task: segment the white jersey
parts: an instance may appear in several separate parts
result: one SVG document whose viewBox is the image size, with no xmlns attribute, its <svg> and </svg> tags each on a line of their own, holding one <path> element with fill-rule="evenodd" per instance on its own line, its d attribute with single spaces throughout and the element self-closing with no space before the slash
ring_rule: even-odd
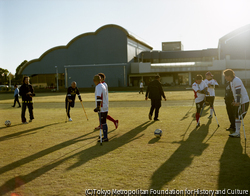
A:
<svg viewBox="0 0 250 196">
<path fill-rule="evenodd" d="M 209 80 L 205 79 L 204 81 L 208 87 L 208 89 L 207 89 L 209 93 L 210 94 L 206 96 L 215 96 L 215 92 L 214 88 L 215 90 L 215 85 L 218 85 L 217 81 L 213 79 Z M 209 86 L 210 83 L 211 86 Z"/>
<path fill-rule="evenodd" d="M 140 84 L 140 88 L 144 88 L 143 83 L 142 81 Z"/>
<path fill-rule="evenodd" d="M 108 112 L 108 104 L 109 106 L 108 96 L 107 89 L 106 89 L 104 84 L 100 83 L 95 87 L 95 92 L 96 108 L 97 106 L 97 97 L 101 97 L 101 112 Z"/>
<path fill-rule="evenodd" d="M 207 86 L 205 82 L 203 81 L 202 80 L 200 84 L 195 83 L 197 82 L 193 83 L 192 87 L 195 94 L 195 103 L 198 103 L 204 100 L 205 96 L 205 94 L 199 93 L 196 91 L 200 90 L 200 91 L 204 90 Z"/>
<path fill-rule="evenodd" d="M 107 93 L 108 96 L 108 87 L 107 82 L 106 84 L 103 80 L 102 84 L 105 86 Z"/>
<path fill-rule="evenodd" d="M 234 98 L 235 102 L 237 102 L 236 91 L 237 89 L 241 89 L 241 104 L 243 104 L 249 102 L 249 97 L 247 92 L 240 78 L 236 77 L 234 77 L 234 78 L 230 83 Z"/>
</svg>

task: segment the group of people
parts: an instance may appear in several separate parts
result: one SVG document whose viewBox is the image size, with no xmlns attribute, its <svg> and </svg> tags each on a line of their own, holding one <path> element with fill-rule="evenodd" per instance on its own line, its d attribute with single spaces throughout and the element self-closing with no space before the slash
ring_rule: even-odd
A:
<svg viewBox="0 0 250 196">
<path fill-rule="evenodd" d="M 234 131 L 234 133 L 230 134 L 231 137 L 240 137 L 240 132 L 241 122 L 248 110 L 249 104 L 249 99 L 248 94 L 240 78 L 236 77 L 234 71 L 230 69 L 226 69 L 223 73 L 227 82 L 225 94 L 225 99 L 226 107 L 230 123 L 230 126 L 226 129 L 229 131 Z M 196 115 L 197 127 L 200 127 L 200 119 L 202 110 L 206 105 L 210 105 L 210 112 L 209 119 L 213 118 L 215 94 L 215 87 L 219 85 L 211 73 L 210 71 L 205 74 L 206 79 L 204 81 L 202 75 L 196 75 L 196 81 L 191 85 L 194 92 L 196 107 Z M 117 130 L 119 121 L 111 117 L 108 113 L 109 104 L 108 95 L 108 86 L 105 82 L 105 76 L 102 72 L 94 76 L 93 81 L 96 85 L 95 90 L 95 96 L 96 108 L 93 110 L 101 115 L 99 119 L 100 124 L 95 129 L 103 129 L 103 136 L 102 141 L 108 141 L 108 127 L 106 121 L 107 119 L 113 122 Z M 32 97 L 35 96 L 33 88 L 29 83 L 29 77 L 24 77 L 22 86 L 18 89 L 16 85 L 14 95 L 15 99 L 13 107 L 15 107 L 15 103 L 18 102 L 20 108 L 20 104 L 18 100 L 18 93 L 22 98 L 22 112 L 21 116 L 23 124 L 27 124 L 25 112 L 28 106 L 30 117 L 29 123 L 34 119 Z M 158 116 L 162 98 L 162 96 L 166 102 L 166 97 L 162 88 L 159 75 L 156 75 L 154 81 L 150 82 L 146 90 L 145 100 L 151 99 L 151 106 L 148 117 L 151 121 L 155 110 L 154 121 L 159 121 Z M 67 90 L 67 94 L 65 100 L 65 107 L 69 122 L 73 120 L 70 115 L 70 108 L 73 108 L 75 104 L 75 98 L 77 94 L 79 99 L 82 102 L 81 96 L 76 82 L 72 82 L 70 87 Z"/>
<path fill-rule="evenodd" d="M 240 132 L 241 122 L 244 118 L 247 112 L 249 105 L 249 99 L 248 94 L 244 85 L 240 78 L 236 77 L 234 71 L 231 69 L 226 69 L 223 73 L 225 78 L 227 82 L 225 94 L 225 99 L 226 107 L 230 123 L 230 126 L 226 130 L 234 132 L 228 135 L 234 137 L 240 137 Z M 218 85 L 217 81 L 213 79 L 211 72 L 206 72 L 206 78 L 204 81 L 202 75 L 197 75 L 195 81 L 192 86 L 195 95 L 196 111 L 196 115 L 197 127 L 201 126 L 199 122 L 202 110 L 202 109 L 207 103 L 210 107 L 210 115 L 208 118 L 213 118 L 214 107 L 213 105 L 215 97 L 215 86 Z"/>
</svg>

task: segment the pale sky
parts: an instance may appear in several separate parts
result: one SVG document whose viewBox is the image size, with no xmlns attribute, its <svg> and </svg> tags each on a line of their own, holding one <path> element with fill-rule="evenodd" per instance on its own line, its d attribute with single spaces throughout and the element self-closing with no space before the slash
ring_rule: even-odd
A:
<svg viewBox="0 0 250 196">
<path fill-rule="evenodd" d="M 161 43 L 169 41 L 181 41 L 184 46 L 184 50 L 197 50 L 209 48 L 217 48 L 219 39 L 228 33 L 238 28 L 246 25 L 250 23 L 250 0 L 145 0 L 0 0 L 0 67 L 8 70 L 14 74 L 17 66 L 25 60 L 30 60 L 38 58 L 46 51 L 51 48 L 56 46 L 65 45 L 76 36 L 88 32 L 93 32 L 102 26 L 108 24 L 115 24 L 121 26 L 135 34 L 144 40 L 152 46 L 154 50 L 161 50 Z"/>
</svg>

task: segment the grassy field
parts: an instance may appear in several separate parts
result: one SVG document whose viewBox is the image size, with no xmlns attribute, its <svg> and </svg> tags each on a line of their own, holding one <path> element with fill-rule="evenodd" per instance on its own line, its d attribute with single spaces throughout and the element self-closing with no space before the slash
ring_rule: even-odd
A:
<svg viewBox="0 0 250 196">
<path fill-rule="evenodd" d="M 108 122 L 110 141 L 101 145 L 97 142 L 99 131 L 93 130 L 98 124 L 98 115 L 92 111 L 95 106 L 93 93 L 82 93 L 83 103 L 89 119 L 87 121 L 80 103 L 76 100 L 76 106 L 71 111 L 73 122 L 64 123 L 66 116 L 64 106 L 65 93 L 38 93 L 34 99 L 34 111 L 35 121 L 26 125 L 21 125 L 21 108 L 12 108 L 13 100 L 13 94 L 1 94 L 0 107 L 0 150 L 1 154 L 0 165 L 0 195 L 8 196 L 12 193 L 19 193 L 25 196 L 85 195 L 85 189 L 99 189 L 110 190 L 114 189 L 169 190 L 201 189 L 214 190 L 231 189 L 250 190 L 250 142 L 245 143 L 243 131 L 241 127 L 241 138 L 229 138 L 226 129 L 229 124 L 221 91 L 215 101 L 215 108 L 220 125 L 218 129 L 215 118 L 208 120 L 209 108 L 205 108 L 201 121 L 201 127 L 197 129 L 194 117 L 195 109 L 193 102 L 193 93 L 189 91 L 179 91 L 171 92 L 164 92 L 169 100 L 163 101 L 158 122 L 148 120 L 150 101 L 145 101 L 143 95 L 131 92 L 109 93 L 110 105 L 109 114 L 114 118 L 119 120 L 119 126 L 116 130 L 112 122 Z M 246 137 L 250 138 L 250 120 L 249 113 L 245 119 Z M 163 136 L 158 140 L 153 133 L 156 128 L 163 129 Z M 10 120 L 13 124 L 9 127 L 4 126 L 4 120 Z"/>
</svg>

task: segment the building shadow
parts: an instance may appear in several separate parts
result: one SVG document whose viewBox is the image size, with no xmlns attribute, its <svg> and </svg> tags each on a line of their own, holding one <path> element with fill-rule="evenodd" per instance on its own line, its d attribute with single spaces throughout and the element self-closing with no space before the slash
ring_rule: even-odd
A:
<svg viewBox="0 0 250 196">
<path fill-rule="evenodd" d="M 153 174 L 151 178 L 151 184 L 149 188 L 150 189 L 158 190 L 162 189 L 163 186 L 167 184 L 183 171 L 189 166 L 190 166 L 195 156 L 200 156 L 203 152 L 209 145 L 203 142 L 206 137 L 207 137 L 209 129 L 209 125 L 211 124 L 211 120 L 210 119 L 206 125 L 201 125 L 198 129 L 194 128 L 187 139 L 184 141 L 180 141 L 180 145 L 178 149 L 172 154 L 170 158 L 157 169 Z"/>
<path fill-rule="evenodd" d="M 250 190 L 250 158 L 248 154 L 243 154 L 244 150 L 241 144 L 241 139 L 239 138 L 234 138 L 228 137 L 228 139 L 225 145 L 224 150 L 220 159 L 220 171 L 218 181 L 218 189 L 229 189 L 233 190 L 237 189 L 242 190 Z"/>
<path fill-rule="evenodd" d="M 69 167 L 67 170 L 70 170 L 82 165 L 87 162 L 91 160 L 104 155 L 124 145 L 141 137 L 144 134 L 139 134 L 143 131 L 149 126 L 155 122 L 153 121 L 148 121 L 136 127 L 125 134 L 119 137 L 113 139 L 109 142 L 103 144 L 102 146 L 98 143 L 94 146 L 69 156 L 60 157 L 49 163 L 25 175 L 16 176 L 10 179 L 0 186 L 0 195 L 8 193 L 15 190 L 17 188 L 30 182 L 49 171 L 60 165 L 66 161 L 72 158 L 78 157 L 78 162 Z M 88 138 L 83 138 L 94 132 L 89 133 L 84 135 L 65 142 L 59 144 L 30 156 L 0 168 L 0 175 L 6 172 L 14 169 L 48 154 L 66 147 L 80 141 L 83 141 L 89 139 L 96 138 L 96 136 Z M 16 181 L 17 178 L 24 182 L 21 184 L 17 184 Z"/>
</svg>

